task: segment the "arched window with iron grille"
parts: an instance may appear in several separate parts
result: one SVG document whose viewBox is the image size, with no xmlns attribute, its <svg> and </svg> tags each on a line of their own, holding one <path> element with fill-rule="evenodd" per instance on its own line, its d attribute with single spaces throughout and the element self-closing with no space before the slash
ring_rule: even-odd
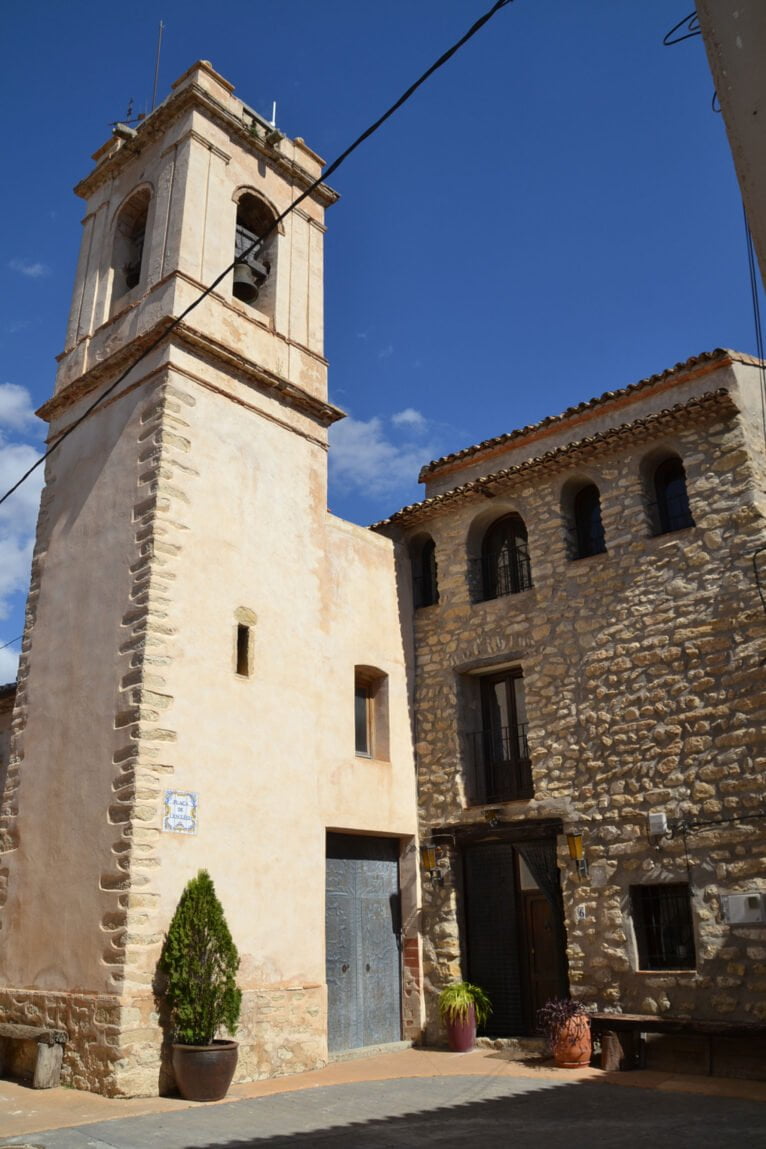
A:
<svg viewBox="0 0 766 1149">
<path fill-rule="evenodd" d="M 429 606 L 437 604 L 439 600 L 437 576 L 436 550 L 434 540 L 428 535 L 421 535 L 413 539 L 410 548 L 410 552 L 413 586 L 413 601 L 416 608 Z"/>
<path fill-rule="evenodd" d="M 521 592 L 532 587 L 532 580 L 526 527 L 522 518 L 516 513 L 503 516 L 491 524 L 484 536 L 482 544 L 482 586 L 484 599 L 492 599 Z"/>
<path fill-rule="evenodd" d="M 594 484 L 590 483 L 580 489 L 574 497 L 572 506 L 576 541 L 576 549 L 573 557 L 579 559 L 606 552 L 605 538 L 601 515 L 599 488 Z"/>
<path fill-rule="evenodd" d="M 655 528 L 658 534 L 668 533 L 694 526 L 694 520 L 690 510 L 684 465 L 678 456 L 673 456 L 666 459 L 657 466 L 654 472 L 653 483 L 655 498 Z"/>
</svg>

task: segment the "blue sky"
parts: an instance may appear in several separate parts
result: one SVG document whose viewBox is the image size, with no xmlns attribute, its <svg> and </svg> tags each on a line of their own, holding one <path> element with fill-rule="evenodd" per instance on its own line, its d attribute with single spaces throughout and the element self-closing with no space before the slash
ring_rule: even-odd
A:
<svg viewBox="0 0 766 1149">
<path fill-rule="evenodd" d="M 665 48 L 661 38 L 691 7 L 691 0 L 515 0 L 338 172 L 332 182 L 343 198 L 327 215 L 326 316 L 331 399 L 350 414 L 333 432 L 330 509 L 357 522 L 368 523 L 419 497 L 417 469 L 431 458 L 532 421 L 719 345 L 755 351 L 740 199 L 721 117 L 710 110 L 713 90 L 701 38 Z M 80 236 L 81 202 L 70 192 L 132 97 L 136 112 L 150 106 L 158 22 L 165 21 L 159 95 L 197 58 L 206 58 L 235 85 L 238 95 L 268 117 L 276 99 L 278 126 L 331 160 L 490 5 L 490 0 L 274 0 L 113 4 L 6 0 L 0 18 L 5 63 L 0 77 L 6 168 L 2 186 L 0 269 L 0 485 L 4 491 L 41 447 L 42 428 L 31 412 L 49 395 L 62 342 Z M 38 482 L 0 508 L 0 645 L 20 634 Z M 0 652 L 0 683 L 14 677 L 17 643 Z"/>
</svg>

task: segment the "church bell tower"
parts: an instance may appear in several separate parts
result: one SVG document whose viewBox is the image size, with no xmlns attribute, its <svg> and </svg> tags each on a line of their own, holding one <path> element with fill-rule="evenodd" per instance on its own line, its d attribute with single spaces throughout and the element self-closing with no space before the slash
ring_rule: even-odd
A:
<svg viewBox="0 0 766 1149">
<path fill-rule="evenodd" d="M 337 195 L 322 183 L 274 229 L 274 223 L 321 174 L 322 162 L 301 139 L 289 140 L 234 96 L 232 86 L 202 60 L 175 82 L 170 97 L 135 128 L 119 125 L 76 190 L 87 205 L 70 317 L 53 396 L 41 410 L 53 443 L 71 431 L 48 461 L 35 550 L 3 818 L 0 927 L 0 1010 L 11 1019 L 66 1029 L 71 1084 L 112 1094 L 156 1093 L 161 1036 L 154 981 L 163 932 L 185 882 L 204 866 L 213 876 L 243 957 L 242 1071 L 251 1078 L 273 1070 L 279 1025 L 301 1002 L 301 1024 L 279 1050 L 287 1069 L 319 1065 L 326 1056 L 321 927 L 310 954 L 298 933 L 316 865 L 308 853 L 284 861 L 285 843 L 298 837 L 324 851 L 324 827 L 301 801 L 318 752 L 315 716 L 322 709 L 322 559 L 325 533 L 327 429 L 342 413 L 328 403 L 323 340 L 323 215 Z M 189 312 L 189 307 L 235 259 L 237 265 Z M 258 252 L 246 254 L 254 239 L 270 234 Z"/>
</svg>

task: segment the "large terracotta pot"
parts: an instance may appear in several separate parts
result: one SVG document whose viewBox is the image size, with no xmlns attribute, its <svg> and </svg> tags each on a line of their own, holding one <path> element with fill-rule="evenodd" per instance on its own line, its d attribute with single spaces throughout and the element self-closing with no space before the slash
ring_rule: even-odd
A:
<svg viewBox="0 0 766 1149">
<path fill-rule="evenodd" d="M 172 1044 L 172 1064 L 177 1086 L 183 1099 L 195 1101 L 216 1101 L 225 1097 L 235 1072 L 238 1056 L 238 1043 L 232 1040 L 216 1040 L 211 1045 L 199 1046 Z"/>
<path fill-rule="evenodd" d="M 475 1047 L 476 1033 L 475 1007 L 471 1005 L 466 1015 L 460 1020 L 446 1020 L 447 1037 L 449 1047 L 452 1052 L 463 1053 L 471 1051 Z"/>
<path fill-rule="evenodd" d="M 563 1068 L 577 1068 L 589 1065 L 592 1052 L 592 1044 L 589 1018 L 582 1013 L 569 1018 L 560 1026 L 551 1042 L 552 1052 L 556 1066 Z"/>
</svg>

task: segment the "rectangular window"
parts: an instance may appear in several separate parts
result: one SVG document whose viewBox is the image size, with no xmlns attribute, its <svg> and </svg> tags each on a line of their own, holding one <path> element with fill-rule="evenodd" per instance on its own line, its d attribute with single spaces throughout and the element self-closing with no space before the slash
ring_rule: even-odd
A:
<svg viewBox="0 0 766 1149">
<path fill-rule="evenodd" d="M 631 886 L 630 893 L 633 919 L 638 949 L 639 968 L 647 970 L 692 969 L 696 968 L 696 959 L 689 887 L 687 883 L 669 883 L 671 884 Z"/>
<path fill-rule="evenodd" d="M 355 671 L 354 714 L 355 736 L 355 752 L 357 756 L 372 758 L 376 760 L 389 760 L 388 676 L 374 667 L 356 666 Z"/>
<path fill-rule="evenodd" d="M 533 795 L 527 736 L 528 727 L 523 678 L 520 668 L 493 675 L 483 676 L 479 679 L 481 714 L 481 730 L 469 733 L 473 771 L 472 801 L 481 803 L 529 798 Z"/>
<path fill-rule="evenodd" d="M 372 737 L 371 724 L 371 688 L 369 684 L 357 682 L 355 686 L 355 754 L 363 756 L 371 756 Z"/>
<path fill-rule="evenodd" d="M 249 676 L 250 672 L 250 627 L 239 623 L 237 627 L 236 650 L 236 673 L 241 676 Z"/>
</svg>

